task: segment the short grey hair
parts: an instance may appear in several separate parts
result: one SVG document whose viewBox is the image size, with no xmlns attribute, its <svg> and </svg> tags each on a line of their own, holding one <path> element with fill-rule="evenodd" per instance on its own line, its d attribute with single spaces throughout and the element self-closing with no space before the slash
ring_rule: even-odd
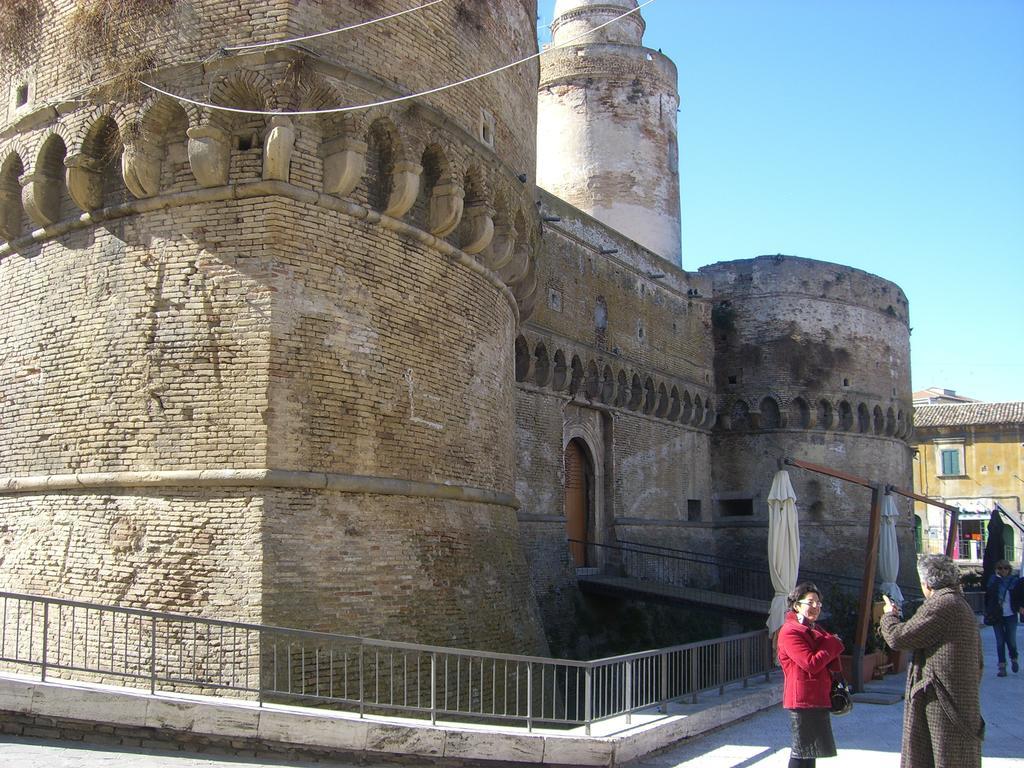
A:
<svg viewBox="0 0 1024 768">
<path fill-rule="evenodd" d="M 931 590 L 935 590 L 948 587 L 959 587 L 960 573 L 958 568 L 951 558 L 943 554 L 929 554 L 920 556 L 918 560 L 917 569 L 921 582 Z"/>
</svg>

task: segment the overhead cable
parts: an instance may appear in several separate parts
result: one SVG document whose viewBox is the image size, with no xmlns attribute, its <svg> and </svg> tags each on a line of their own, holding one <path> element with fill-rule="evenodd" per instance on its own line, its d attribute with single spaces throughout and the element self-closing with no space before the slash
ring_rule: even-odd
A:
<svg viewBox="0 0 1024 768">
<path fill-rule="evenodd" d="M 630 15 L 655 2 L 657 0 L 646 0 L 637 6 L 604 23 L 582 33 L 556 46 L 551 46 L 534 54 L 486 72 L 427 90 L 365 104 L 310 110 L 285 111 L 281 110 L 258 110 L 224 106 L 196 100 L 167 91 L 144 81 L 139 80 L 140 84 L 153 91 L 178 101 L 213 110 L 243 114 L 269 116 L 304 116 L 343 113 L 364 110 L 406 101 L 437 93 L 502 72 L 537 58 L 552 51 L 567 47 L 579 40 Z"/>
<path fill-rule="evenodd" d="M 421 10 L 445 1 L 446 0 L 432 0 L 430 2 L 381 17 L 332 30 L 288 39 L 233 46 L 225 46 L 220 50 L 227 51 L 236 51 L 260 48 L 295 43 L 331 35 L 379 23 Z"/>
</svg>

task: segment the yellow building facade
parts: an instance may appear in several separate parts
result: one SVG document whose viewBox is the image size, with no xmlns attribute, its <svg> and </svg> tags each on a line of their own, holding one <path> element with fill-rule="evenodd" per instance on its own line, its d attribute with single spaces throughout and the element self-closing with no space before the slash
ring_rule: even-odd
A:
<svg viewBox="0 0 1024 768">
<path fill-rule="evenodd" d="M 914 489 L 917 493 L 937 499 L 960 508 L 954 557 L 963 564 L 981 564 L 988 533 L 987 524 L 994 509 L 999 508 L 1005 513 L 1003 520 L 1010 525 L 1006 532 L 1006 557 L 1016 563 L 1020 560 L 1024 530 L 1021 501 L 1024 488 L 1024 401 L 1001 403 L 973 402 L 917 406 L 914 412 Z M 950 514 L 937 507 L 914 502 L 918 552 L 941 552 L 949 535 Z"/>
</svg>

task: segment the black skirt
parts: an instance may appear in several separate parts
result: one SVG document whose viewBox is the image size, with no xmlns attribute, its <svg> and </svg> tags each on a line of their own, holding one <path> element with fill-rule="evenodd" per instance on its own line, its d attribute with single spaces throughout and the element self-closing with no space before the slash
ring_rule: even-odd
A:
<svg viewBox="0 0 1024 768">
<path fill-rule="evenodd" d="M 831 712 L 825 708 L 815 708 L 811 709 L 790 709 L 792 737 L 792 757 L 804 759 L 834 757 L 837 753 L 831 726 Z"/>
</svg>

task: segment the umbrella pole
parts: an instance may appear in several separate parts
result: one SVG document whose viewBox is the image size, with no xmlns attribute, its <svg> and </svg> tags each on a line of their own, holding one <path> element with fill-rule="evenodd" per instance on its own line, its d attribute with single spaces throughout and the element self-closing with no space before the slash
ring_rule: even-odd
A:
<svg viewBox="0 0 1024 768">
<path fill-rule="evenodd" d="M 862 692 L 864 684 L 862 677 L 863 660 L 868 631 L 872 614 L 872 598 L 874 586 L 883 494 L 883 486 L 875 483 L 872 487 L 872 503 L 867 540 L 867 547 L 855 638 L 855 646 L 852 650 L 852 684 L 854 692 Z"/>
</svg>

